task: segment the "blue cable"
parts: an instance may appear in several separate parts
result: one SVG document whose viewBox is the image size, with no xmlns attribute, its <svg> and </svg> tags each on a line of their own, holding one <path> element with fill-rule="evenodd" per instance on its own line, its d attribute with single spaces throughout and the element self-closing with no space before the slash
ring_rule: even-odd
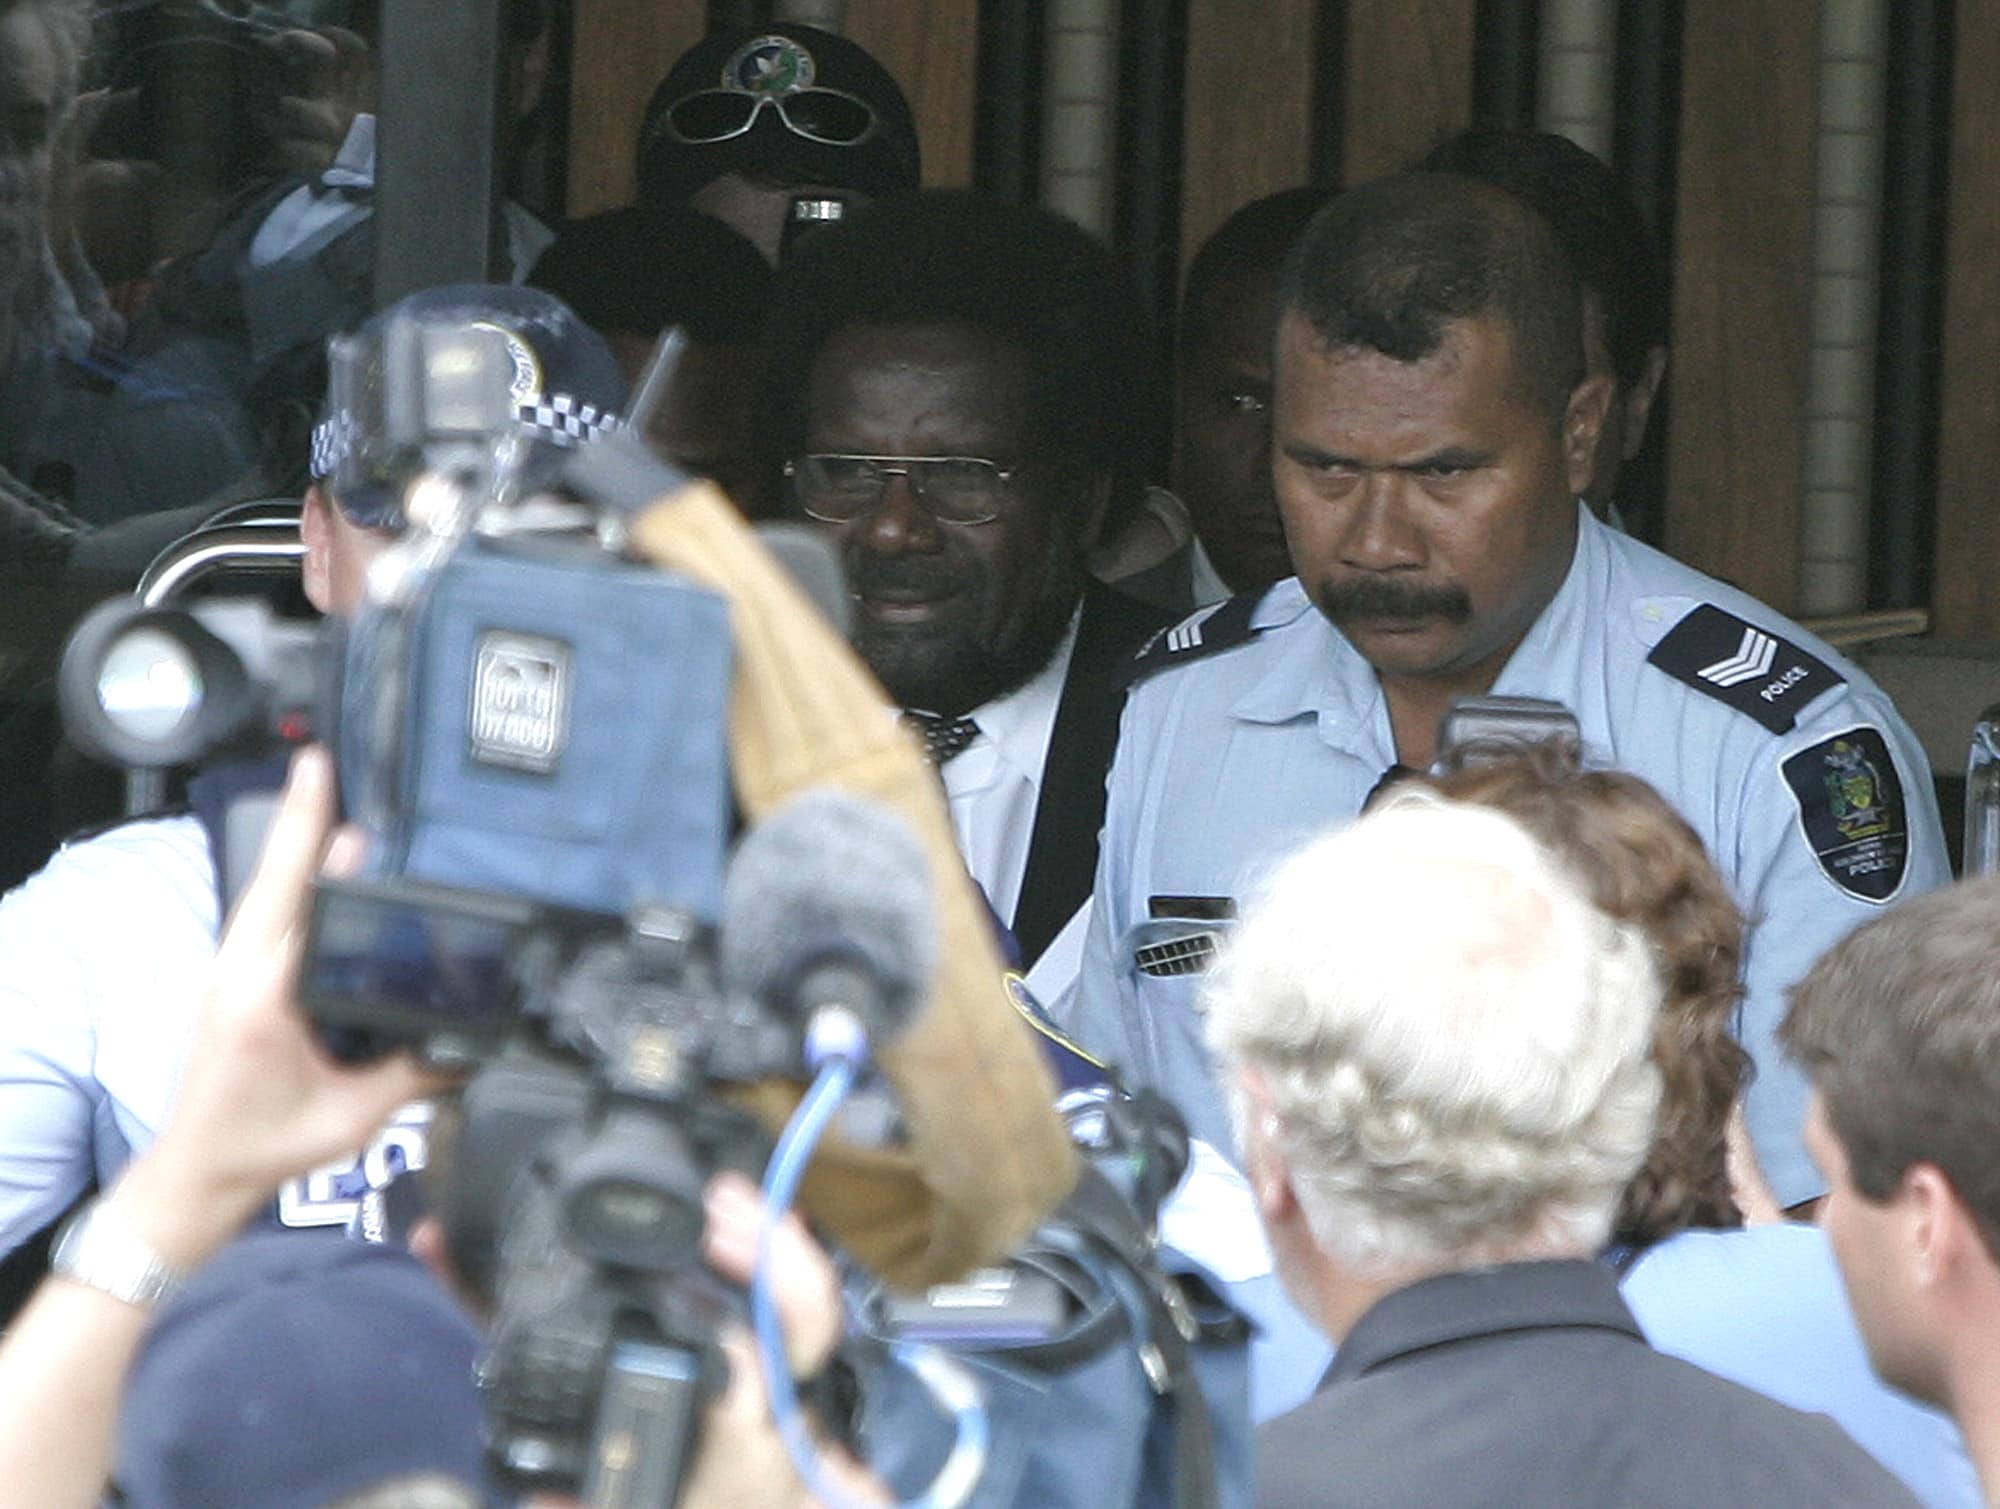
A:
<svg viewBox="0 0 2000 1509">
<path fill-rule="evenodd" d="M 865 1040 L 848 1030 L 830 1052 L 808 1053 L 808 1062 L 819 1062 L 816 1077 L 780 1137 L 766 1169 L 763 1188 L 765 1206 L 750 1294 L 753 1330 L 777 1428 L 804 1483 L 829 1509 L 855 1509 L 853 1502 L 824 1480 L 791 1374 L 773 1290 L 771 1261 L 775 1231 L 790 1209 L 819 1140 L 860 1077 L 866 1051 Z M 967 1501 L 984 1468 L 988 1443 L 988 1421 L 980 1391 L 967 1369 L 938 1348 L 898 1341 L 889 1347 L 891 1358 L 914 1374 L 955 1422 L 955 1444 L 927 1490 L 899 1509 L 957 1509 Z"/>
</svg>

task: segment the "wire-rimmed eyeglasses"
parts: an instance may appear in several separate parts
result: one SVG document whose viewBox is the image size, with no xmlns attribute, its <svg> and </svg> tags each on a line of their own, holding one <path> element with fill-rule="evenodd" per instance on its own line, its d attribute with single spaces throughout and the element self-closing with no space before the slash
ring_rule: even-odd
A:
<svg viewBox="0 0 2000 1509">
<path fill-rule="evenodd" d="M 891 477 L 903 476 L 920 504 L 937 520 L 964 525 L 986 524 L 999 516 L 1017 469 L 1003 468 L 987 458 L 960 456 L 908 456 L 814 453 L 786 462 L 784 469 L 799 505 L 808 516 L 829 523 L 849 523 L 879 505 Z"/>
</svg>

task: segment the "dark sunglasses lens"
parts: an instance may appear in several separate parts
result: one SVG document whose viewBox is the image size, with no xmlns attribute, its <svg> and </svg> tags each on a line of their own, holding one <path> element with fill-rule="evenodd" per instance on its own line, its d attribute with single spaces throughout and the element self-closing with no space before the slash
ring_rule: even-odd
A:
<svg viewBox="0 0 2000 1509">
<path fill-rule="evenodd" d="M 720 141 L 741 133 L 747 128 L 757 108 L 757 100 L 748 94 L 711 89 L 688 96 L 669 107 L 666 120 L 670 132 L 682 142 L 701 143 Z"/>
<path fill-rule="evenodd" d="M 822 90 L 807 90 L 780 99 L 780 107 L 788 125 L 798 135 L 830 145 L 857 145 L 875 129 L 874 111 L 861 101 L 837 92 Z"/>
</svg>

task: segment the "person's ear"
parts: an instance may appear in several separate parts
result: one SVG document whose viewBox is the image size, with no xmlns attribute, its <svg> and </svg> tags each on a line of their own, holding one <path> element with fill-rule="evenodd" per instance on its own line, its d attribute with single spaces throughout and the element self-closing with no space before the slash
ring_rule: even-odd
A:
<svg viewBox="0 0 2000 1509">
<path fill-rule="evenodd" d="M 1612 374 L 1599 372 L 1586 375 L 1571 391 L 1563 418 L 1561 437 L 1568 489 L 1572 497 L 1580 497 L 1592 482 L 1594 453 L 1612 401 L 1616 384 Z"/>
<path fill-rule="evenodd" d="M 1966 1265 L 1979 1258 L 1992 1265 L 1993 1261 L 1972 1212 L 1947 1175 L 1936 1165 L 1918 1162 L 1905 1170 L 1895 1201 L 1905 1222 L 1912 1276 L 1921 1288 L 1933 1290 L 1971 1271 Z"/>
<path fill-rule="evenodd" d="M 409 1251 L 442 1283 L 449 1286 L 453 1283 L 453 1271 L 450 1264 L 443 1223 L 435 1215 L 424 1215 L 409 1230 L 407 1241 Z"/>
<path fill-rule="evenodd" d="M 483 1319 L 490 1315 L 489 1308 L 471 1286 L 462 1282 L 451 1258 L 450 1243 L 442 1218 L 435 1214 L 427 1214 L 416 1221 L 410 1228 L 407 1239 L 408 1250 L 470 1315 Z"/>
<path fill-rule="evenodd" d="M 1257 1210 L 1267 1228 L 1280 1226 L 1296 1215 L 1299 1206 L 1281 1140 L 1279 1120 L 1261 1075 L 1245 1068 L 1242 1072 L 1245 1113 L 1243 1119 L 1244 1169 Z"/>
<path fill-rule="evenodd" d="M 300 521 L 301 536 L 305 549 L 301 568 L 302 588 L 311 605 L 323 614 L 329 612 L 332 598 L 331 577 L 332 537 L 334 526 L 331 516 L 331 501 L 318 483 L 314 483 L 305 494 Z"/>
<path fill-rule="evenodd" d="M 1665 346 L 1652 346 L 1647 352 L 1640 376 L 1619 393 L 1616 400 L 1623 406 L 1622 461 L 1630 461 L 1637 455 L 1644 441 L 1651 411 L 1661 389 L 1668 362 L 1668 352 Z"/>
</svg>

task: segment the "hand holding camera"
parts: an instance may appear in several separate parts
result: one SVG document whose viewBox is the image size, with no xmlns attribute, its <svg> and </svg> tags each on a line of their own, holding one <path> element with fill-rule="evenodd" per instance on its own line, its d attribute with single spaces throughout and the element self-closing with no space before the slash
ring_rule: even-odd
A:
<svg viewBox="0 0 2000 1509">
<path fill-rule="evenodd" d="M 174 1115 L 153 1148 L 119 1185 L 118 1197 L 169 1262 L 191 1265 L 227 1241 L 288 1177 L 362 1147 L 398 1106 L 441 1089 L 448 1081 L 399 1053 L 360 1067 L 335 1063 L 292 997 L 313 879 L 327 860 L 336 868 L 352 864 L 359 835 L 332 832 L 333 772 L 327 752 L 311 746 L 298 752 L 258 870 L 225 930 L 208 1005 L 194 1042 Z"/>
</svg>

